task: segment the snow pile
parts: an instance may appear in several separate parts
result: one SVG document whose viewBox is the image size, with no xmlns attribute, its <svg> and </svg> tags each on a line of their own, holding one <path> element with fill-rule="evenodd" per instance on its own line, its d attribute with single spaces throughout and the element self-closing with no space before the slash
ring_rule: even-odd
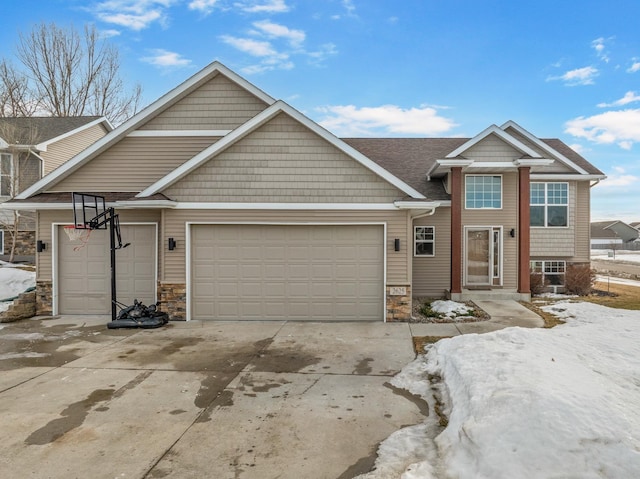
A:
<svg viewBox="0 0 640 479">
<path fill-rule="evenodd" d="M 393 381 L 394 385 L 403 387 L 433 403 L 433 387 L 427 377 L 443 377 L 439 387 L 450 423 L 442 433 L 415 438 L 417 430 L 410 428 L 406 436 L 400 431 L 386 441 L 376 464 L 377 471 L 364 477 L 441 478 L 475 479 L 572 477 L 589 478 L 636 478 L 640 469 L 640 311 L 616 310 L 588 303 L 566 303 L 547 307 L 568 322 L 553 329 L 510 328 L 482 335 L 466 335 L 442 340 L 428 348 L 428 352 L 406 367 Z M 427 430 L 437 431 L 433 414 L 427 420 Z M 386 466 L 393 467 L 395 475 L 377 475 Z M 401 446 L 412 452 L 402 459 Z M 436 444 L 435 452 L 430 452 L 429 444 Z M 420 441 L 419 445 L 406 445 L 415 440 Z"/>
<path fill-rule="evenodd" d="M 640 263 L 640 251 L 621 250 L 617 250 L 609 257 L 610 250 L 599 250 L 591 250 L 591 258 L 595 260 L 621 261 L 637 263 Z"/>
<path fill-rule="evenodd" d="M 0 270 L 0 301 L 5 299 L 12 298 L 18 295 L 31 287 L 35 287 L 35 272 L 23 270 L 18 268 L 12 267 L 7 263 L 1 265 Z M 0 302 L 0 312 L 7 310 L 11 302 Z"/>
<path fill-rule="evenodd" d="M 436 300 L 431 303 L 431 309 L 435 312 L 440 314 L 444 317 L 455 320 L 457 318 L 471 315 L 471 309 L 467 306 L 465 304 L 454 301 L 448 300 Z"/>
</svg>

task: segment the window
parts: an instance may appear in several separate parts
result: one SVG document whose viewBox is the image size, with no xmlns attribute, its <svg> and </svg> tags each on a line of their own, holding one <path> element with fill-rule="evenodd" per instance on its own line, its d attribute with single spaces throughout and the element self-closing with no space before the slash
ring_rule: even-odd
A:
<svg viewBox="0 0 640 479">
<path fill-rule="evenodd" d="M 544 286 L 564 286 L 565 283 L 566 261 L 531 261 L 530 266 L 532 272 L 536 274 L 541 274 Z"/>
<path fill-rule="evenodd" d="M 11 189 L 12 163 L 13 163 L 11 154 L 2 153 L 0 156 L 0 196 L 11 196 Z"/>
<path fill-rule="evenodd" d="M 0 254 L 4 254 L 4 230 L 0 230 Z"/>
<path fill-rule="evenodd" d="M 435 227 L 429 226 L 414 226 L 414 256 L 435 256 Z"/>
<path fill-rule="evenodd" d="M 564 227 L 568 226 L 568 183 L 531 183 L 530 206 L 530 225 L 540 227 Z"/>
<path fill-rule="evenodd" d="M 502 209 L 502 193 L 501 176 L 479 175 L 467 175 L 465 178 L 465 207 L 468 209 Z"/>
</svg>

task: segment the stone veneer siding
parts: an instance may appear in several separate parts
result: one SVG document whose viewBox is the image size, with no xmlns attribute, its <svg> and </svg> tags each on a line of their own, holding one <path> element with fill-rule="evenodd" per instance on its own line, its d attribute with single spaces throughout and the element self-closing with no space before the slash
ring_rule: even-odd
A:
<svg viewBox="0 0 640 479">
<path fill-rule="evenodd" d="M 52 281 L 37 281 L 36 286 L 36 308 L 35 315 L 52 315 L 53 295 Z"/>
<path fill-rule="evenodd" d="M 405 322 L 411 320 L 412 310 L 412 302 L 411 285 L 388 285 L 386 288 L 386 322 Z M 403 290 L 404 294 L 391 294 L 393 293 L 397 293 L 399 289 Z"/>
<path fill-rule="evenodd" d="M 35 231 L 20 231 L 17 233 L 15 255 L 18 256 L 30 256 L 35 255 L 36 251 Z M 11 252 L 12 240 L 12 236 L 10 232 L 4 229 L 4 254 L 8 256 Z"/>
<path fill-rule="evenodd" d="M 186 321 L 186 284 L 178 283 L 158 283 L 158 298 L 161 303 L 159 308 L 160 310 L 168 313 L 169 319 L 171 321 Z"/>
</svg>

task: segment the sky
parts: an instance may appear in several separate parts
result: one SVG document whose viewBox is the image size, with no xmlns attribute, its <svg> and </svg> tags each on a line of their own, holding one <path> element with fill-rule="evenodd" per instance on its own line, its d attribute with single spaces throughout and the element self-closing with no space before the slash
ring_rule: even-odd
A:
<svg viewBox="0 0 640 479">
<path fill-rule="evenodd" d="M 398 430 L 380 444 L 374 471 L 355 479 L 382 479 L 392 477 L 407 479 L 437 479 L 441 478 L 478 479 L 546 478 L 621 479 L 637 477 L 640 469 L 640 385 L 637 373 L 640 363 L 640 311 L 613 309 L 590 303 L 565 300 L 542 308 L 567 322 L 551 329 L 513 327 L 484 334 L 468 334 L 438 341 L 390 381 L 394 386 L 405 389 L 427 401 L 430 411 L 436 410 L 434 394 L 440 398 L 440 408 L 449 420 L 445 428 L 438 427 L 438 414 L 427 415 L 424 423 Z"/>
<path fill-rule="evenodd" d="M 150 103 L 216 59 L 276 99 L 283 100 L 340 137 L 358 136 L 395 137 L 473 137 L 489 126 L 513 120 L 539 138 L 560 138 L 606 174 L 608 178 L 592 188 L 592 220 L 640 221 L 640 37 L 637 20 L 640 16 L 640 1 L 544 0 L 518 2 L 500 0 L 91 0 L 12 0 L 4 3 L 0 24 L 0 57 L 14 61 L 18 37 L 42 22 L 79 28 L 93 23 L 104 38 L 119 49 L 122 73 L 128 85 L 142 84 L 144 104 Z"/>
</svg>

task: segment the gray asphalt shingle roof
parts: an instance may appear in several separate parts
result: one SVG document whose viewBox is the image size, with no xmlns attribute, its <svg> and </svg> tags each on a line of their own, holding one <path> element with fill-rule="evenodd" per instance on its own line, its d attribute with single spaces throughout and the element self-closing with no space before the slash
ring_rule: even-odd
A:
<svg viewBox="0 0 640 479">
<path fill-rule="evenodd" d="M 79 128 L 102 117 L 99 116 L 81 116 L 79 117 L 10 117 L 0 118 L 0 138 L 11 144 L 16 144 L 35 145 L 52 139 Z"/>
</svg>

